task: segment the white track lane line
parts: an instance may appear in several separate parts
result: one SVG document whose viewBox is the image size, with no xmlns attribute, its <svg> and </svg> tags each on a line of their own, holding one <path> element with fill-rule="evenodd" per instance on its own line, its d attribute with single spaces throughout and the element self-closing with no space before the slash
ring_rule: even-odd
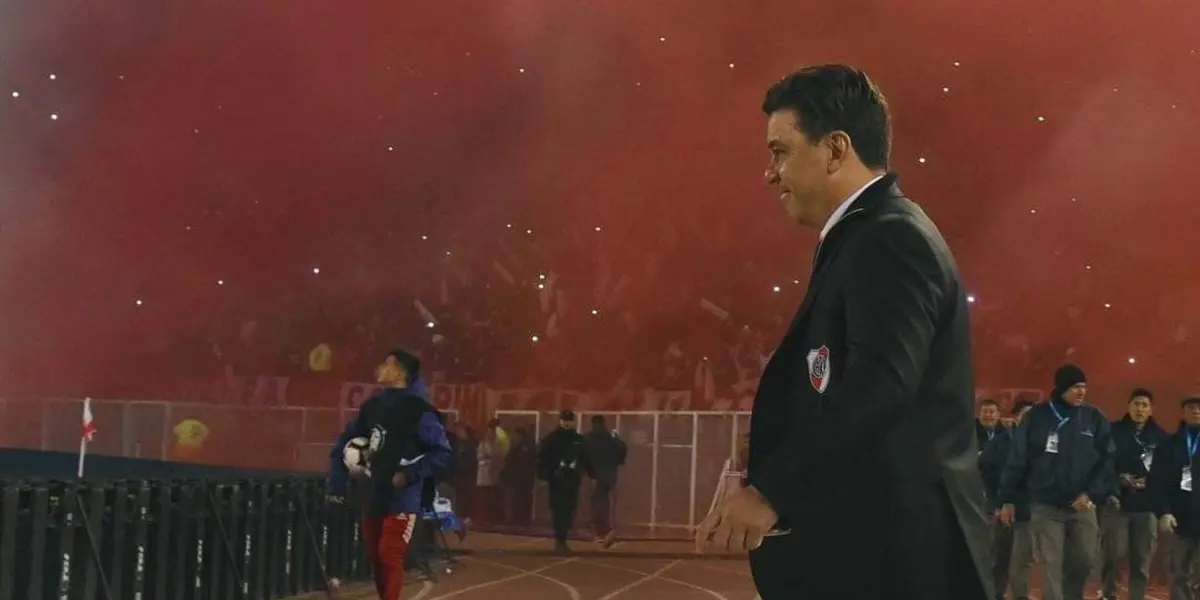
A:
<svg viewBox="0 0 1200 600">
<path fill-rule="evenodd" d="M 545 580 L 564 588 L 572 600 L 581 600 L 581 594 L 577 588 L 565 582 L 543 574 L 539 572 L 547 569 L 543 568 L 531 570 L 513 566 L 485 559 L 470 557 L 470 560 L 513 571 L 520 573 L 517 577 L 531 576 Z M 556 566 L 577 560 L 578 559 L 571 559 L 559 562 L 551 566 Z"/>
<path fill-rule="evenodd" d="M 512 568 L 512 570 L 522 571 L 519 574 L 470 586 L 431 598 L 429 600 L 442 600 L 480 589 L 492 587 L 496 585 L 531 576 L 536 576 L 541 572 L 559 566 L 576 561 L 576 558 L 571 558 L 531 570 L 527 570 Z M 487 562 L 476 559 L 471 559 L 480 562 Z M 487 563 L 497 566 L 493 563 Z"/>
<path fill-rule="evenodd" d="M 653 573 L 644 574 L 644 576 L 602 597 L 597 600 L 611 600 L 619 595 L 636 587 L 644 583 L 660 578 L 661 574 L 672 568 L 681 562 L 680 560 L 675 560 Z"/>
<path fill-rule="evenodd" d="M 728 598 L 712 589 L 690 583 L 686 581 L 664 576 L 660 574 L 656 575 L 635 569 L 598 562 L 587 562 L 586 565 L 591 566 L 599 566 L 605 568 L 646 576 L 663 581 L 688 587 L 707 594 L 718 600 L 728 600 Z M 718 569 L 713 569 L 729 574 L 733 572 Z M 668 569 L 674 565 L 668 565 Z M 676 561 L 677 564 L 682 561 Z"/>
<path fill-rule="evenodd" d="M 434 585 L 432 581 L 426 580 L 422 582 L 420 590 L 408 600 L 421 600 L 432 592 Z"/>
</svg>

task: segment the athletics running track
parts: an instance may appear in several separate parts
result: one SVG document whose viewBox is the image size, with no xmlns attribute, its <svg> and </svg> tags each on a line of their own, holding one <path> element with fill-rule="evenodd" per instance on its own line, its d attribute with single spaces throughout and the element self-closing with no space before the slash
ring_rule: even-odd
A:
<svg viewBox="0 0 1200 600">
<path fill-rule="evenodd" d="M 459 558 L 460 563 L 451 574 L 440 574 L 438 583 L 415 580 L 405 584 L 404 600 L 656 600 L 660 598 L 675 600 L 757 600 L 745 560 L 727 557 L 707 558 L 688 556 L 690 545 L 681 543 L 618 542 L 609 552 L 598 551 L 594 545 L 577 542 L 572 547 L 582 552 L 572 557 L 553 557 L 539 552 L 550 549 L 545 539 L 524 539 L 473 533 L 465 547 L 477 552 Z M 373 586 L 358 585 L 344 588 L 335 597 L 339 600 L 375 600 Z M 1164 589 L 1151 589 L 1146 600 L 1167 600 L 1169 593 Z M 322 593 L 300 596 L 291 600 L 318 600 L 326 596 Z M 1094 587 L 1084 597 L 1096 598 Z M 848 596 L 836 600 L 854 600 Z M 1035 591 L 1033 599 L 1041 598 Z"/>
</svg>

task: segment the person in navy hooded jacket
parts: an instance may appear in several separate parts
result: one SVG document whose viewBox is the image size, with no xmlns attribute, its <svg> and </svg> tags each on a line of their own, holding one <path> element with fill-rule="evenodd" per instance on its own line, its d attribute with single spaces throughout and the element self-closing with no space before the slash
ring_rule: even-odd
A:
<svg viewBox="0 0 1200 600">
<path fill-rule="evenodd" d="M 420 362 L 413 354 L 397 348 L 376 368 L 376 378 L 382 388 L 365 401 L 330 451 L 329 499 L 336 503 L 344 502 L 349 476 L 367 476 L 367 501 L 364 509 L 363 536 L 369 558 L 373 563 L 376 588 L 381 600 L 399 600 L 403 583 L 405 558 L 422 510 L 422 493 L 426 480 L 438 476 L 450 465 L 452 455 L 446 432 L 437 411 L 427 399 L 412 389 L 409 384 L 419 379 Z M 350 469 L 342 458 L 345 445 L 354 437 L 367 437 L 369 442 L 367 467 Z"/>
</svg>

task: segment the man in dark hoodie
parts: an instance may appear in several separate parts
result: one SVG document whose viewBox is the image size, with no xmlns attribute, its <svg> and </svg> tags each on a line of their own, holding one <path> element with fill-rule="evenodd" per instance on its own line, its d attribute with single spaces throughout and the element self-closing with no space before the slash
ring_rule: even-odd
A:
<svg viewBox="0 0 1200 600">
<path fill-rule="evenodd" d="M 369 559 L 373 563 L 376 588 L 381 600 L 399 600 L 403 583 L 405 557 L 421 513 L 422 495 L 425 481 L 442 473 L 451 462 L 451 452 L 444 428 L 436 410 L 425 398 L 409 389 L 409 383 L 417 379 L 420 372 L 420 361 L 409 352 L 397 348 L 376 368 L 376 378 L 382 388 L 365 401 L 331 449 L 330 458 L 329 494 L 331 502 L 343 503 L 350 474 L 369 477 L 363 524 L 363 537 Z M 343 448 L 354 437 L 367 437 L 369 441 L 368 465 L 352 473 L 343 460 Z"/>
<path fill-rule="evenodd" d="M 577 431 L 574 411 L 562 410 L 559 416 L 559 427 L 542 439 L 538 454 L 538 468 L 540 477 L 548 483 L 549 502 L 555 538 L 555 552 L 561 555 L 570 554 L 567 541 L 573 522 L 578 501 L 579 488 L 585 473 L 595 480 L 595 472 L 590 463 L 590 458 L 584 450 L 583 438 Z"/>
<path fill-rule="evenodd" d="M 1029 576 L 1033 560 L 1031 531 L 1029 526 L 1030 510 L 1027 490 L 1019 490 L 1016 497 L 1013 524 L 1006 525 L 1000 522 L 1001 503 L 998 494 L 1002 472 L 1010 450 L 1013 434 L 1011 430 L 1002 427 L 997 429 L 983 448 L 978 460 L 987 495 L 989 511 L 997 517 L 993 535 L 993 581 L 997 599 L 1004 599 L 1005 590 L 1011 588 L 1014 600 L 1029 600 Z M 1013 428 L 1019 427 L 1025 416 L 1034 404 L 1026 399 L 1015 403 L 1011 412 L 1014 422 Z"/>
<path fill-rule="evenodd" d="M 1111 429 L 1115 452 L 1114 461 L 1117 478 L 1117 496 L 1103 510 L 1101 544 L 1103 555 L 1101 574 L 1101 592 L 1104 599 L 1113 600 L 1117 598 L 1118 563 L 1120 558 L 1127 555 L 1129 560 L 1129 600 L 1144 600 L 1148 583 L 1150 566 L 1157 539 L 1157 521 L 1152 500 L 1147 490 L 1147 479 L 1156 448 L 1170 436 L 1152 418 L 1153 393 L 1144 387 L 1131 391 L 1127 414 L 1119 421 L 1114 422 Z"/>
<path fill-rule="evenodd" d="M 614 532 L 611 506 L 616 485 L 619 468 L 625 464 L 627 449 L 625 442 L 613 431 L 608 428 L 604 416 L 596 415 L 591 418 L 591 429 L 584 439 L 584 447 L 595 473 L 595 478 L 591 502 L 593 528 L 598 542 L 605 548 L 611 547 L 614 540 Z"/>
<path fill-rule="evenodd" d="M 1010 526 L 1015 520 L 1015 506 L 1021 489 L 1027 489 L 1031 500 L 1031 528 L 1043 571 L 1043 600 L 1082 600 L 1084 588 L 1095 561 L 1099 536 L 1095 502 L 1105 501 L 1113 492 L 1113 451 L 1109 422 L 1098 409 L 1084 402 L 1087 390 L 1085 374 L 1078 366 L 1067 364 L 1057 370 L 1054 378 L 1055 386 L 1049 400 L 1032 408 L 1021 425 L 1014 432 L 1011 448 L 1002 473 L 998 494 L 1002 506 L 999 519 Z"/>
<path fill-rule="evenodd" d="M 1168 553 L 1168 566 L 1171 589 L 1170 600 L 1189 600 L 1194 598 L 1191 581 L 1192 566 L 1200 555 L 1200 499 L 1194 491 L 1193 476 L 1198 465 L 1195 457 L 1200 449 L 1200 396 L 1187 398 L 1182 402 L 1183 422 L 1175 433 L 1156 448 L 1148 479 L 1147 487 L 1158 518 L 1161 531 L 1174 533 Z"/>
</svg>

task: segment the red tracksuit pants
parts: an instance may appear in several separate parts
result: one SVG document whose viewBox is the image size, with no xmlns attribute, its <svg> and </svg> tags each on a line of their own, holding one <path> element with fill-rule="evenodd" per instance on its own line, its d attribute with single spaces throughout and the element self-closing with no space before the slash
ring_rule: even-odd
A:
<svg viewBox="0 0 1200 600">
<path fill-rule="evenodd" d="M 372 564 L 377 592 L 381 600 L 400 600 L 404 577 L 404 567 L 405 559 L 417 520 L 417 514 L 395 514 L 381 518 L 363 517 L 363 538 L 368 559 Z"/>
</svg>

